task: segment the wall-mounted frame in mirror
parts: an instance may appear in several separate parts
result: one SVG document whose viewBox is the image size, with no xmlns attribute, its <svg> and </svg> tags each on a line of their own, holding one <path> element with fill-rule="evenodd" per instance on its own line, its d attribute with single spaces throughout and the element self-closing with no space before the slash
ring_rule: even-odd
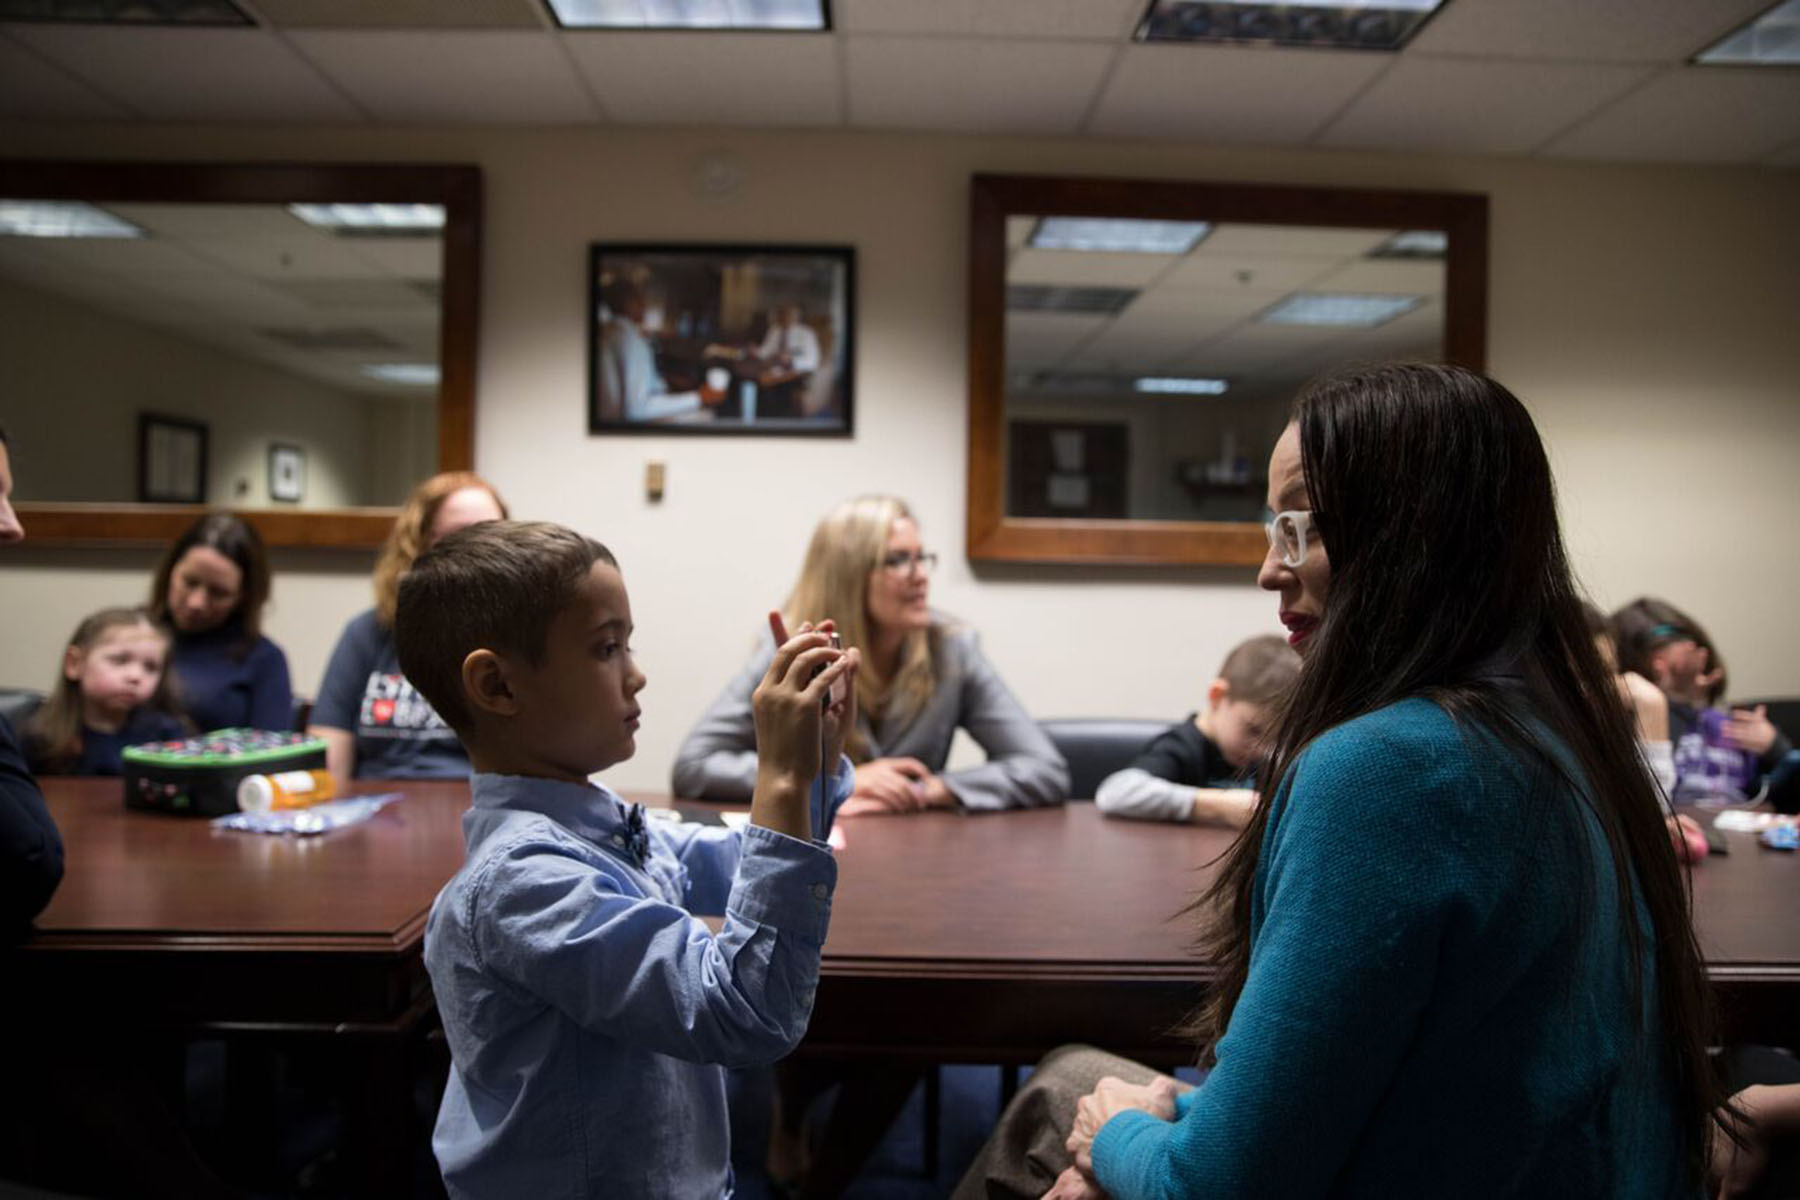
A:
<svg viewBox="0 0 1800 1200">
<path fill-rule="evenodd" d="M 1473 194 L 976 174 L 971 197 L 967 554 L 972 562 L 1250 565 L 1262 561 L 1267 546 L 1261 523 L 1267 458 L 1306 379 L 1349 363 L 1410 359 L 1485 366 L 1488 200 Z"/>
<path fill-rule="evenodd" d="M 363 548 L 380 545 L 411 486 L 434 472 L 472 467 L 481 216 L 480 171 L 472 166 L 418 165 L 90 162 L 0 160 L 0 348 L 10 368 L 0 415 L 10 434 L 17 506 L 35 543 L 166 543 L 203 511 L 198 503 L 141 503 L 138 422 L 144 411 L 206 430 L 207 453 L 185 466 L 200 476 L 151 494 L 201 496 L 205 505 L 241 512 L 272 546 Z M 287 450 L 286 472 L 271 467 L 274 444 Z"/>
</svg>

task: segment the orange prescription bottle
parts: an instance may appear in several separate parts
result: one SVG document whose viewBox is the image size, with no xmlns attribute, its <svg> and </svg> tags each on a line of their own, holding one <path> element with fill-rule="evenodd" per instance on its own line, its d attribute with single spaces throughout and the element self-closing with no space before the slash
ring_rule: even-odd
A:
<svg viewBox="0 0 1800 1200">
<path fill-rule="evenodd" d="M 328 770 L 317 768 L 247 776 L 240 781 L 237 792 L 238 808 L 247 813 L 262 814 L 277 810 L 302 808 L 331 799 L 335 792 L 334 780 Z"/>
</svg>

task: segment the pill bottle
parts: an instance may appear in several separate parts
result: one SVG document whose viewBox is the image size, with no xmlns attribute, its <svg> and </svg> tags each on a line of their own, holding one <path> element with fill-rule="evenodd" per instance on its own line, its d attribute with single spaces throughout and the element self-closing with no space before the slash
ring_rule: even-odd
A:
<svg viewBox="0 0 1800 1200">
<path fill-rule="evenodd" d="M 276 810 L 306 807 L 330 799 L 335 791 L 333 778 L 326 769 L 309 769 L 247 776 L 240 781 L 237 792 L 238 807 L 243 812 L 261 814 Z"/>
</svg>

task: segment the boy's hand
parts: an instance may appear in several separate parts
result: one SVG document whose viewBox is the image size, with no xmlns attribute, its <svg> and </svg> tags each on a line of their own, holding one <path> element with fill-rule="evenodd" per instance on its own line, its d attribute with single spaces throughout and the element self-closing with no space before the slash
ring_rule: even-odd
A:
<svg viewBox="0 0 1800 1200">
<path fill-rule="evenodd" d="M 760 775 L 807 790 L 820 771 L 824 700 L 833 683 L 854 666 L 855 654 L 831 648 L 826 632 L 805 623 L 779 646 L 752 698 Z M 778 614 L 771 614 L 771 628 L 784 633 Z"/>
<path fill-rule="evenodd" d="M 1724 726 L 1724 733 L 1728 741 L 1739 749 L 1751 752 L 1759 757 L 1767 753 L 1774 744 L 1778 735 L 1777 729 L 1767 718 L 1765 705 L 1758 705 L 1754 710 L 1734 708 Z"/>
<path fill-rule="evenodd" d="M 845 653 L 851 661 L 834 690 L 843 697 L 825 708 L 823 730 L 823 760 L 819 769 L 830 772 L 844 752 L 849 734 L 855 727 L 857 711 L 856 670 L 860 662 L 860 649 L 852 648 Z M 784 621 L 778 610 L 769 614 L 771 631 L 778 646 L 789 640 Z M 828 618 L 819 624 L 818 632 L 828 634 L 835 630 L 835 623 Z"/>
</svg>

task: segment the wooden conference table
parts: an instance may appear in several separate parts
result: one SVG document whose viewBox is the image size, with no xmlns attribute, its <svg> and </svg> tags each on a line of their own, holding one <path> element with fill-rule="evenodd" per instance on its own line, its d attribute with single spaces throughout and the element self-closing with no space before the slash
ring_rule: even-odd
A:
<svg viewBox="0 0 1800 1200">
<path fill-rule="evenodd" d="M 435 1016 L 421 949 L 431 899 L 462 862 L 463 782 L 365 784 L 358 791 L 396 790 L 405 797 L 362 825 L 309 839 L 216 832 L 204 821 L 125 811 L 118 780 L 48 778 L 42 785 L 67 846 L 67 877 L 17 961 L 32 993 L 73 1006 L 88 1002 L 113 1021 L 170 1025 L 203 1032 L 315 1035 L 353 1047 L 368 1073 L 368 1121 L 405 1121 L 409 1047 Z M 1194 918 L 1179 913 L 1229 839 L 1217 831 L 1102 819 L 1090 803 L 980 817 L 946 813 L 850 821 L 807 1052 L 945 1061 L 1030 1062 L 1057 1044 L 1078 1039 L 1153 1061 L 1182 1062 L 1192 1050 L 1170 1031 L 1194 1006 L 1210 972 L 1190 954 Z M 1793 1043 L 1800 1026 L 1800 856 L 1760 849 L 1748 835 L 1729 835 L 1732 852 L 1694 870 L 1696 922 L 1732 1038 Z M 404 1136 L 399 1125 L 371 1131 L 379 1140 Z"/>
</svg>

